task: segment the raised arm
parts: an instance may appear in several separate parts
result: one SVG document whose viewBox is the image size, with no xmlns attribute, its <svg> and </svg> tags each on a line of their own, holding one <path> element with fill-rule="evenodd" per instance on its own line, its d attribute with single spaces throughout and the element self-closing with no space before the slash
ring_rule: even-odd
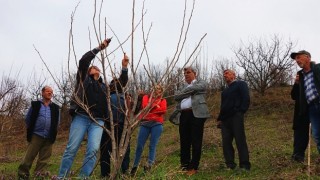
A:
<svg viewBox="0 0 320 180">
<path fill-rule="evenodd" d="M 125 52 L 124 55 L 124 56 L 122 60 L 122 71 L 120 76 L 119 79 L 120 82 L 123 87 L 126 86 L 126 85 L 128 81 L 128 67 L 127 67 L 129 62 L 129 58 L 126 54 Z"/>
<path fill-rule="evenodd" d="M 98 52 L 104 49 L 109 45 L 110 41 L 109 39 L 105 39 L 100 45 L 92 50 L 85 53 L 79 61 L 79 67 L 78 65 L 77 75 L 76 80 L 77 78 L 77 83 L 84 81 L 85 78 L 89 67 L 91 62 L 95 57 Z"/>
</svg>

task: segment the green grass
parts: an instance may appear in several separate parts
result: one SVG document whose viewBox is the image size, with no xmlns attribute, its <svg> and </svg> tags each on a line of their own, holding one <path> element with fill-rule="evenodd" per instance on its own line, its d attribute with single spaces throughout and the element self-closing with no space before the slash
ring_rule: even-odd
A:
<svg viewBox="0 0 320 180">
<path fill-rule="evenodd" d="M 211 97 L 210 105 L 214 119 L 206 120 L 203 143 L 203 150 L 199 169 L 198 173 L 191 177 L 186 176 L 183 172 L 179 170 L 179 142 L 178 127 L 171 124 L 167 121 L 164 125 L 164 131 L 157 147 L 156 165 L 147 173 L 143 173 L 143 166 L 146 162 L 148 150 L 148 144 L 146 144 L 142 158 L 140 167 L 135 177 L 131 177 L 127 175 L 122 176 L 121 179 L 219 179 L 217 180 L 227 179 L 308 179 L 308 168 L 306 163 L 302 164 L 291 161 L 293 135 L 292 126 L 293 102 L 289 99 L 290 88 L 273 89 L 271 93 L 263 97 L 253 94 L 250 109 L 246 115 L 245 120 L 245 126 L 250 155 L 250 160 L 252 164 L 252 168 L 249 172 L 238 169 L 234 170 L 229 170 L 225 168 L 222 151 L 220 130 L 216 128 L 216 119 L 219 107 L 219 93 Z M 23 157 L 26 145 L 24 133 L 18 137 L 20 145 L 12 145 L 11 150 L 7 154 L 9 161 L 6 163 L 0 161 L 0 178 L 8 179 L 10 177 L 15 177 L 17 168 L 20 162 Z M 68 131 L 64 132 L 59 132 L 59 136 L 57 142 L 54 146 L 54 154 L 51 159 L 51 165 L 49 170 L 55 175 L 58 170 L 63 152 L 66 144 Z M 311 174 L 310 179 L 320 179 L 320 166 L 315 165 L 315 160 L 318 156 L 316 148 L 312 140 L 311 167 Z M 84 143 L 74 163 L 73 170 L 77 170 L 81 165 L 85 148 Z M 135 135 L 131 142 L 131 164 L 132 164 L 136 142 Z M 100 167 L 98 165 L 94 172 L 92 179 L 99 179 Z M 4 150 L 0 148 L 1 154 Z M 0 146 L 3 149 L 8 147 Z"/>
</svg>

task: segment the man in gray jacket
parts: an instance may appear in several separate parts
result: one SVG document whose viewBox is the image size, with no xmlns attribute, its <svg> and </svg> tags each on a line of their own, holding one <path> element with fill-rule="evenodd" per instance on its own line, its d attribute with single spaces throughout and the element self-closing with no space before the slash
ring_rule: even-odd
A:
<svg viewBox="0 0 320 180">
<path fill-rule="evenodd" d="M 180 156 L 181 168 L 187 171 L 186 174 L 191 176 L 197 173 L 198 168 L 201 155 L 202 142 L 203 136 L 204 124 L 206 119 L 210 117 L 209 111 L 206 102 L 206 82 L 200 79 L 196 79 L 197 74 L 196 70 L 192 67 L 185 67 L 184 70 L 184 75 L 187 86 L 180 91 L 174 98 L 178 103 L 177 108 L 180 112 L 179 126 L 180 142 Z M 192 156 L 191 153 L 191 148 L 192 150 Z"/>
</svg>

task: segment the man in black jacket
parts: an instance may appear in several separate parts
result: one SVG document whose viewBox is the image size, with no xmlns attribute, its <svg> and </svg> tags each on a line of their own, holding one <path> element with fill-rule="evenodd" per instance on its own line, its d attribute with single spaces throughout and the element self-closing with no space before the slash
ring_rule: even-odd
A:
<svg viewBox="0 0 320 180">
<path fill-rule="evenodd" d="M 311 127 L 312 135 L 314 139 L 317 146 L 318 153 L 320 154 L 320 64 L 316 64 L 311 61 L 311 55 L 308 51 L 302 50 L 300 51 L 291 53 L 290 57 L 295 60 L 297 64 L 301 69 L 298 73 L 299 77 L 299 81 L 295 82 L 299 85 L 299 108 L 298 113 L 303 116 L 303 115 L 308 114 L 309 119 L 311 123 Z M 320 157 L 317 158 L 318 163 L 320 163 Z"/>
<path fill-rule="evenodd" d="M 232 70 L 226 69 L 223 74 L 225 80 L 228 86 L 221 94 L 221 104 L 220 113 L 218 117 L 218 124 L 220 124 L 222 135 L 223 152 L 227 168 L 233 169 L 236 167 L 236 163 L 234 161 L 235 151 L 232 144 L 233 139 L 235 139 L 238 151 L 240 167 L 246 170 L 250 170 L 251 166 L 249 159 L 249 154 L 246 139 L 244 127 L 244 113 L 248 110 L 250 102 L 249 90 L 248 86 L 246 82 L 235 79 L 235 72 Z"/>
<path fill-rule="evenodd" d="M 29 172 L 33 162 L 38 154 L 38 158 L 36 166 L 34 170 L 35 174 L 41 173 L 45 173 L 45 169 L 47 166 L 50 157 L 52 153 L 52 146 L 55 141 L 57 133 L 58 124 L 60 119 L 59 106 L 51 101 L 53 95 L 53 91 L 51 87 L 47 86 L 42 88 L 42 95 L 43 99 L 39 101 L 32 101 L 26 117 L 27 135 L 28 147 L 23 161 L 18 168 L 18 172 L 19 178 L 28 179 L 30 175 Z"/>
<path fill-rule="evenodd" d="M 309 125 L 310 123 L 309 118 L 309 114 L 306 112 L 302 114 L 299 113 L 300 106 L 300 102 L 299 83 L 299 74 L 297 74 L 296 77 L 295 82 L 292 88 L 291 93 L 291 98 L 296 101 L 295 102 L 294 112 L 293 123 L 294 136 L 293 149 L 292 159 L 295 161 L 299 162 L 303 162 L 305 157 L 305 151 L 308 145 L 309 139 Z"/>
<path fill-rule="evenodd" d="M 95 58 L 96 54 L 107 47 L 111 39 L 105 39 L 100 46 L 90 51 L 83 55 L 79 62 L 79 65 L 77 73 L 77 81 L 74 95 L 71 101 L 70 107 L 71 105 L 70 113 L 72 117 L 68 143 L 61 162 L 58 178 L 64 178 L 69 175 L 74 159 L 84 137 L 87 133 L 87 147 L 85 157 L 82 164 L 79 175 L 81 178 L 85 178 L 89 177 L 93 170 L 96 163 L 97 155 L 99 149 L 104 122 L 108 117 L 107 89 L 100 76 L 100 69 L 96 66 L 90 66 L 91 61 Z"/>
</svg>

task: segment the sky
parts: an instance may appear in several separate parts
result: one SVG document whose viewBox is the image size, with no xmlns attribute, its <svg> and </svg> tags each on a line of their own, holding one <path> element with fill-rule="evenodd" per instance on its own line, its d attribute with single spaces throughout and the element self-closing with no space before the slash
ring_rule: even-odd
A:
<svg viewBox="0 0 320 180">
<path fill-rule="evenodd" d="M 60 74 L 63 68 L 67 68 L 69 48 L 69 33 L 71 25 L 71 15 L 78 3 L 73 23 L 73 31 L 74 45 L 76 58 L 71 56 L 70 66 L 75 68 L 75 59 L 79 60 L 81 56 L 91 48 L 96 47 L 98 43 L 95 36 L 93 23 L 94 7 L 94 0 L 79 1 L 75 0 L 1 0 L 0 11 L 0 59 L 1 63 L 0 70 L 0 76 L 7 76 L 18 77 L 23 83 L 36 76 L 50 79 L 45 66 L 34 47 L 40 52 L 41 56 L 52 73 L 56 75 Z M 203 35 L 207 33 L 202 46 L 209 60 L 227 58 L 231 59 L 235 58 L 231 48 L 239 46 L 241 40 L 245 42 L 252 38 L 266 38 L 277 35 L 285 41 L 290 40 L 296 43 L 295 51 L 303 49 L 307 50 L 311 53 L 313 61 L 319 62 L 320 54 L 319 46 L 320 42 L 320 14 L 319 10 L 320 0 L 196 0 L 193 14 L 186 44 L 185 54 L 190 53 Z M 146 33 L 152 23 L 147 47 L 150 60 L 156 64 L 164 63 L 165 59 L 173 57 L 179 37 L 184 8 L 184 0 L 145 0 L 144 28 Z M 133 0 L 104 0 L 102 7 L 102 28 L 105 20 L 121 41 L 125 40 L 131 32 L 132 12 Z M 140 25 L 135 33 L 134 50 L 134 59 L 139 59 L 142 47 L 141 37 L 142 31 Z M 111 55 L 113 66 L 120 66 L 122 55 L 122 50 L 117 50 Z M 135 9 L 135 23 L 141 18 L 142 0 L 136 0 Z M 118 45 L 115 36 L 108 27 L 106 35 L 114 37 L 108 49 L 112 50 Z M 129 40 L 123 47 L 126 53 L 131 57 L 131 43 Z M 192 1 L 187 0 L 187 12 L 191 11 Z M 97 6 L 99 10 L 100 1 L 97 1 Z M 142 57 L 145 63 L 146 56 Z"/>
</svg>

